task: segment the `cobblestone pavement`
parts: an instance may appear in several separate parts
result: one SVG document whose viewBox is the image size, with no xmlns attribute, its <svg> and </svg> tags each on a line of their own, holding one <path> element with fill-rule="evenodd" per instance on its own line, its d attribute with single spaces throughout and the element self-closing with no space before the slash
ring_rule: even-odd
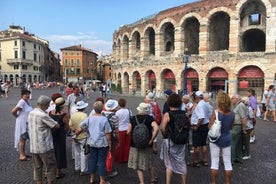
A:
<svg viewBox="0 0 276 184">
<path fill-rule="evenodd" d="M 276 138 L 276 124 L 272 122 L 265 122 L 261 120 L 258 120 L 256 128 L 256 142 L 251 145 L 251 159 L 246 161 L 242 164 L 234 164 L 233 168 L 232 183 L 235 184 L 272 184 L 276 183 Z M 0 98 L 0 136 L 0 184 L 21 184 L 25 183 L 27 184 L 34 183 L 32 177 L 32 162 L 30 161 L 22 162 L 18 161 L 18 153 L 14 148 L 14 133 L 15 119 L 10 112 L 20 98 L 20 91 L 16 88 L 12 88 L 8 99 Z M 68 138 L 67 150 L 68 162 L 68 168 L 63 170 L 66 175 L 65 177 L 56 181 L 57 184 L 70 184 L 89 183 L 89 176 L 81 176 L 77 173 L 74 172 L 73 162 L 71 158 L 71 151 L 70 138 Z M 107 179 L 113 184 L 130 184 L 139 183 L 137 176 L 134 170 L 127 168 L 127 163 L 123 164 L 115 164 L 115 168 L 119 173 L 117 177 Z M 210 183 L 210 178 L 209 167 L 202 166 L 199 168 L 192 168 L 188 167 L 187 180 L 187 184 L 203 184 Z M 165 184 L 165 168 L 163 163 L 157 156 L 156 161 L 156 174 L 158 177 L 158 184 Z M 51 96 L 50 95 L 57 91 L 57 88 L 52 88 L 48 89 L 33 90 L 33 97 L 35 99 L 30 101 L 35 107 L 37 97 L 42 94 Z M 139 97 L 129 96 L 124 96 L 127 100 L 127 106 L 136 114 L 136 107 L 143 99 Z M 223 183 L 224 178 L 223 171 L 223 165 L 220 165 L 220 170 L 218 180 L 218 184 Z M 176 184 L 180 183 L 180 175 L 174 175 L 172 183 Z M 92 103 L 99 94 L 93 94 L 92 98 L 88 100 L 90 107 Z M 145 176 L 146 183 L 149 183 L 149 176 L 146 171 Z M 162 106 L 164 102 L 164 99 L 159 99 L 158 101 Z M 117 99 L 122 95 L 112 95 L 113 98 Z M 187 155 L 187 160 L 191 160 L 191 155 Z M 162 140 L 159 133 L 159 145 Z M 29 145 L 27 142 L 27 150 L 29 150 Z M 91 107 L 86 110 L 90 111 Z"/>
</svg>

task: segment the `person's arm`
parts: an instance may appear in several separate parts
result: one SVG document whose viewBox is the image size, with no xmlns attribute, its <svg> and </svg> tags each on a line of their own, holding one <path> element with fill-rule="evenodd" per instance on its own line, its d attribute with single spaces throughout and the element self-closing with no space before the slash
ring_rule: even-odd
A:
<svg viewBox="0 0 276 184">
<path fill-rule="evenodd" d="M 163 137 L 165 137 L 166 131 L 166 129 L 170 120 L 169 115 L 169 114 L 170 113 L 166 112 L 163 117 L 161 124 L 161 130 Z"/>
<path fill-rule="evenodd" d="M 153 129 L 151 140 L 149 141 L 149 145 L 151 145 L 156 137 L 158 133 L 159 129 L 157 124 L 154 120 L 151 124 L 151 126 Z"/>
<path fill-rule="evenodd" d="M 212 114 L 212 115 L 209 121 L 208 128 L 209 129 L 211 129 L 209 128 L 213 126 L 211 125 L 213 125 L 216 118 L 214 110 Z"/>
<path fill-rule="evenodd" d="M 11 112 L 14 117 L 17 118 L 18 116 L 18 112 L 19 110 L 20 112 L 21 108 L 17 106 L 13 108 Z"/>
</svg>

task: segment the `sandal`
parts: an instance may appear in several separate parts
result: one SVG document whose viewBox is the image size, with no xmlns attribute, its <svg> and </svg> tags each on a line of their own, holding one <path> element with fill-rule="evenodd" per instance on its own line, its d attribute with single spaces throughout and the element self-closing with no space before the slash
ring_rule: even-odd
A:
<svg viewBox="0 0 276 184">
<path fill-rule="evenodd" d="M 58 174 L 60 175 L 56 175 L 56 179 L 59 179 L 64 177 L 66 175 L 63 173 Z"/>
<path fill-rule="evenodd" d="M 208 162 L 206 161 L 201 160 L 200 164 L 201 162 L 201 165 L 206 166 L 208 166 Z"/>
<path fill-rule="evenodd" d="M 198 162 L 192 161 L 193 162 L 189 162 L 188 161 L 187 166 L 194 167 L 200 167 L 200 164 Z"/>
</svg>

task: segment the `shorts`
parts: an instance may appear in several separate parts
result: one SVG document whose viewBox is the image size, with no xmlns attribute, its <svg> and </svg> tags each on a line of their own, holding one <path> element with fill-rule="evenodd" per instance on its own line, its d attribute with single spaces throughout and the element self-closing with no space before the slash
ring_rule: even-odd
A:
<svg viewBox="0 0 276 184">
<path fill-rule="evenodd" d="M 267 111 L 268 110 L 271 111 L 275 111 L 275 103 L 273 103 L 269 102 L 268 107 Z"/>
<path fill-rule="evenodd" d="M 204 125 L 199 126 L 197 130 L 193 131 L 192 135 L 192 139 L 193 145 L 194 147 L 205 146 L 206 144 L 208 132 L 209 128 L 208 130 L 208 124 L 204 124 Z"/>
<path fill-rule="evenodd" d="M 267 108 L 265 104 L 266 103 L 262 103 L 262 108 L 263 112 L 266 112 Z"/>
</svg>

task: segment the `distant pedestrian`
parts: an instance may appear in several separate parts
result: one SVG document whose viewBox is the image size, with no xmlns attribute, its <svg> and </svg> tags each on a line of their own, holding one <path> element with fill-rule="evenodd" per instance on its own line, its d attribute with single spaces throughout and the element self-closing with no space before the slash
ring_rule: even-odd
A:
<svg viewBox="0 0 276 184">
<path fill-rule="evenodd" d="M 25 88 L 24 87 L 21 91 L 21 98 L 18 102 L 16 106 L 11 111 L 14 117 L 15 116 L 16 117 L 15 132 L 15 136 L 14 145 L 17 150 L 19 150 L 19 160 L 21 161 L 25 161 L 30 160 L 30 156 L 27 155 L 25 151 L 25 145 L 28 138 L 29 140 L 28 129 L 28 116 L 29 112 L 33 110 L 33 108 L 31 104 L 29 103 L 30 91 Z"/>
<path fill-rule="evenodd" d="M 224 165 L 225 175 L 225 184 L 230 184 L 231 175 L 232 171 L 231 154 L 231 131 L 234 121 L 235 115 L 233 111 L 231 111 L 231 101 L 229 95 L 223 92 L 219 92 L 216 98 L 216 102 L 217 106 L 218 114 L 219 121 L 221 121 L 221 135 L 219 139 L 215 142 L 210 142 L 209 147 L 210 147 L 211 159 L 211 178 L 212 184 L 216 184 L 217 182 L 217 178 L 219 166 L 219 162 L 220 156 L 222 156 Z M 214 112 L 212 113 L 208 127 L 209 128 L 212 126 L 214 122 L 216 117 Z"/>
<path fill-rule="evenodd" d="M 37 106 L 34 110 L 29 113 L 28 121 L 29 123 L 28 125 L 30 137 L 30 150 L 33 155 L 33 169 L 34 179 L 36 182 L 36 184 L 42 184 L 43 172 L 43 164 L 46 169 L 47 179 L 47 184 L 53 184 L 56 179 L 56 162 L 54 150 L 52 134 L 51 130 L 60 128 L 60 125 L 55 121 L 45 112 L 49 105 L 51 100 L 48 96 L 40 96 L 37 101 Z"/>
</svg>

